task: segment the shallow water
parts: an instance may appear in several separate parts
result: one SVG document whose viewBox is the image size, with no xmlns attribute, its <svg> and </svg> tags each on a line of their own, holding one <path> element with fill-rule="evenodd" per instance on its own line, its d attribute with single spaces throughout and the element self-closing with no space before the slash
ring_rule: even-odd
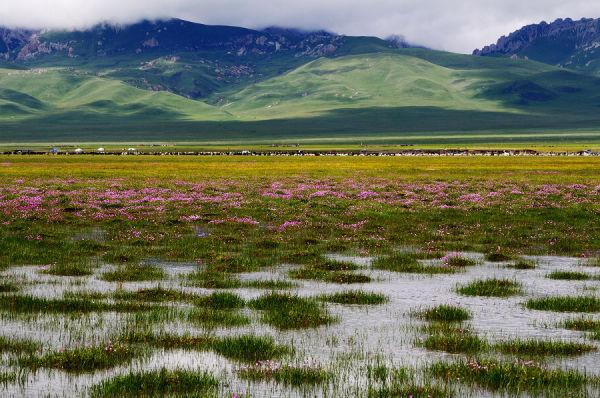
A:
<svg viewBox="0 0 600 398">
<path fill-rule="evenodd" d="M 291 290 L 301 295 L 310 296 L 354 289 L 383 293 L 390 298 L 389 303 L 379 306 L 348 306 L 328 304 L 331 313 L 339 318 L 339 323 L 317 329 L 280 332 L 260 323 L 260 315 L 244 309 L 254 319 L 251 326 L 227 330 L 217 329 L 216 335 L 251 333 L 273 336 L 278 342 L 293 345 L 298 353 L 291 363 L 308 361 L 334 369 L 339 378 L 332 386 L 304 391 L 286 388 L 272 383 L 250 383 L 236 378 L 235 371 L 238 366 L 213 353 L 207 352 L 170 351 L 156 350 L 147 358 L 111 370 L 76 376 L 57 371 L 41 371 L 30 375 L 24 385 L 9 385 L 0 389 L 1 396 L 85 396 L 88 387 L 110 376 L 127 373 L 131 369 L 184 368 L 208 370 L 229 384 L 223 390 L 240 394 L 248 392 L 253 396 L 287 397 L 340 396 L 352 397 L 364 395 L 367 380 L 366 368 L 369 364 L 384 363 L 394 366 L 421 367 L 437 360 L 462 357 L 415 347 L 415 341 L 421 337 L 418 326 L 423 324 L 409 315 L 413 311 L 440 304 L 460 305 L 470 310 L 474 317 L 468 323 L 476 333 L 492 342 L 514 338 L 530 338 L 581 341 L 600 347 L 597 342 L 586 340 L 583 333 L 560 328 L 559 322 L 581 315 L 527 310 L 522 306 L 527 297 L 550 295 L 598 295 L 599 281 L 556 281 L 545 278 L 548 273 L 558 270 L 582 271 L 598 275 L 597 269 L 581 265 L 578 259 L 559 257 L 528 257 L 538 263 L 537 270 L 520 270 L 506 269 L 503 263 L 487 263 L 480 254 L 468 253 L 480 263 L 458 274 L 431 276 L 404 274 L 369 270 L 371 258 L 334 255 L 329 256 L 337 261 L 352 261 L 364 268 L 361 272 L 371 275 L 376 281 L 368 284 L 345 286 L 315 282 L 300 281 L 298 288 Z M 43 342 L 47 347 L 57 348 L 101 341 L 109 335 L 116 335 L 125 326 L 126 314 L 101 313 L 82 316 L 58 315 L 2 315 L 2 335 L 18 336 Z M 30 282 L 23 292 L 46 297 L 59 297 L 67 291 L 111 292 L 118 287 L 128 290 L 157 286 L 179 288 L 190 292 L 207 293 L 211 290 L 182 287 L 182 276 L 198 268 L 197 264 L 173 263 L 150 260 L 152 264 L 163 267 L 167 271 L 168 279 L 160 282 L 132 283 L 110 283 L 99 280 L 99 276 L 111 268 L 107 265 L 99 268 L 94 276 L 79 278 L 59 277 L 41 274 L 40 267 L 15 267 L 6 272 L 6 276 L 25 278 Z M 493 277 L 513 279 L 523 284 L 526 295 L 504 299 L 461 296 L 454 292 L 456 286 L 476 279 Z M 580 357 L 548 361 L 549 365 L 580 370 L 589 374 L 600 375 L 600 350 Z M 284 279 L 291 266 L 281 266 L 266 271 L 242 275 L 241 279 Z M 237 293 L 249 300 L 265 292 L 255 289 L 236 289 Z M 200 332 L 190 325 L 170 324 L 167 328 L 179 331 Z M 484 391 L 463 390 L 459 396 L 496 396 Z"/>
</svg>

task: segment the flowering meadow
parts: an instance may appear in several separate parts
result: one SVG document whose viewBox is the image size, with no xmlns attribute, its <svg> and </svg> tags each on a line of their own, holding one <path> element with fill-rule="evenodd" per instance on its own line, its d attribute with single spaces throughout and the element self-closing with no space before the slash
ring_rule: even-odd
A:
<svg viewBox="0 0 600 398">
<path fill-rule="evenodd" d="M 564 312 L 600 312 L 600 275 L 594 272 L 600 253 L 600 160 L 562 157 L 500 158 L 471 157 L 349 158 L 112 156 L 100 157 L 6 156 L 0 158 L 0 294 L 0 352 L 6 354 L 0 362 L 0 390 L 13 395 L 35 395 L 49 385 L 51 395 L 132 396 L 142 390 L 146 396 L 309 396 L 422 397 L 477 396 L 477 388 L 517 396 L 524 393 L 561 396 L 563 385 L 580 392 L 593 390 L 595 366 L 589 375 L 558 366 L 548 358 L 583 355 L 582 366 L 594 362 L 600 321 L 593 317 L 558 325 L 551 305 L 568 309 Z M 486 327 L 487 305 L 493 305 L 494 327 Z M 533 302 L 556 291 L 558 303 Z M 566 299 L 575 289 L 585 302 L 572 304 Z M 537 326 L 540 320 L 551 322 L 559 335 Z M 417 314 L 430 308 L 436 315 L 435 322 Z M 457 362 L 442 362 L 444 352 L 458 355 Z M 458 313 L 460 322 L 443 318 Z"/>
</svg>

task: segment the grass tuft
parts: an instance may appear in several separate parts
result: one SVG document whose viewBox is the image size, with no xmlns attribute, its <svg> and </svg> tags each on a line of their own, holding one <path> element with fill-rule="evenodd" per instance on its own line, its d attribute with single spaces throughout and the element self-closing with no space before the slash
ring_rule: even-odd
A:
<svg viewBox="0 0 600 398">
<path fill-rule="evenodd" d="M 250 335 L 235 337 L 226 337 L 213 342 L 211 346 L 214 351 L 229 359 L 247 363 L 255 363 L 259 361 L 278 359 L 291 354 L 293 350 L 286 346 L 276 344 L 272 337 L 262 337 Z"/>
<path fill-rule="evenodd" d="M 355 284 L 368 283 L 372 281 L 372 278 L 363 274 L 341 271 L 326 271 L 308 266 L 296 270 L 290 271 L 289 275 L 293 278 L 303 280 L 317 280 L 329 283 L 344 284 Z"/>
<path fill-rule="evenodd" d="M 489 279 L 485 280 L 478 280 L 463 286 L 459 286 L 456 290 L 458 294 L 469 296 L 494 297 L 501 297 L 503 298 L 522 294 L 522 288 L 520 283 L 506 279 Z"/>
<path fill-rule="evenodd" d="M 215 309 L 235 309 L 243 307 L 245 305 L 245 301 L 241 297 L 236 294 L 231 293 L 227 292 L 217 292 L 210 295 L 198 298 L 199 299 L 194 300 L 194 304 L 199 307 Z"/>
<path fill-rule="evenodd" d="M 187 396 L 191 395 L 205 397 L 216 397 L 219 383 L 212 375 L 204 372 L 197 372 L 185 370 L 170 370 L 163 369 L 156 371 L 149 371 L 134 373 L 116 377 L 102 382 L 92 387 L 91 392 L 92 397 L 104 398 L 120 396 L 130 397 L 173 396 Z"/>
<path fill-rule="evenodd" d="M 13 339 L 7 338 L 9 337 L 0 336 L 0 353 L 7 352 L 19 354 L 26 353 L 33 353 L 41 349 L 41 344 L 31 341 Z"/>
<path fill-rule="evenodd" d="M 591 276 L 585 273 L 580 272 L 560 271 L 555 271 L 547 275 L 547 278 L 555 280 L 574 280 L 579 281 L 590 280 Z"/>
<path fill-rule="evenodd" d="M 419 385 L 415 384 L 405 385 L 402 384 L 389 387 L 384 387 L 377 390 L 371 389 L 368 393 L 368 398 L 425 398 L 449 398 L 455 396 L 448 389 L 447 387 L 440 387 L 432 385 Z"/>
<path fill-rule="evenodd" d="M 320 297 L 320 300 L 333 303 L 351 305 L 377 305 L 386 303 L 389 299 L 384 295 L 375 293 L 359 291 L 347 291 L 343 292 L 340 292 L 328 295 L 324 295 Z"/>
<path fill-rule="evenodd" d="M 488 345 L 484 340 L 473 334 L 472 330 L 452 327 L 446 324 L 435 324 L 424 328 L 424 332 L 428 333 L 428 337 L 419 343 L 428 350 L 446 352 L 454 354 L 462 353 L 471 355 L 487 349 Z"/>
<path fill-rule="evenodd" d="M 78 277 L 89 276 L 93 274 L 93 267 L 89 261 L 84 261 L 82 262 L 62 262 L 53 264 L 47 269 L 43 272 L 46 274 L 58 276 L 67 276 Z"/>
<path fill-rule="evenodd" d="M 513 259 L 513 256 L 507 253 L 501 252 L 502 251 L 498 251 L 494 252 L 490 252 L 485 254 L 485 260 L 491 262 L 504 262 L 509 261 Z"/>
<path fill-rule="evenodd" d="M 53 352 L 40 356 L 31 355 L 19 359 L 19 364 L 24 367 L 28 367 L 33 369 L 44 368 L 60 369 L 69 372 L 91 372 L 98 370 L 111 368 L 131 361 L 131 360 L 140 353 L 126 345 L 108 343 L 110 344 L 103 346 L 78 348 L 61 351 Z"/>
<path fill-rule="evenodd" d="M 446 363 L 436 363 L 429 367 L 429 372 L 436 377 L 440 378 L 447 382 L 457 382 L 475 385 L 494 391 L 500 390 L 509 391 L 521 391 L 538 392 L 553 389 L 567 392 L 571 394 L 584 387 L 589 380 L 587 376 L 574 370 L 550 369 L 541 366 L 531 361 L 503 362 L 492 360 L 477 360 L 471 359 L 450 364 Z"/>
<path fill-rule="evenodd" d="M 233 289 L 242 287 L 242 283 L 238 278 L 234 277 L 227 273 L 215 271 L 198 271 L 187 276 L 191 286 L 209 289 Z"/>
<path fill-rule="evenodd" d="M 254 381 L 263 380 L 273 380 L 279 383 L 295 387 L 318 385 L 327 382 L 331 377 L 330 373 L 319 367 L 304 367 L 282 366 L 271 361 L 264 361 L 242 369 L 238 372 L 241 378 Z"/>
<path fill-rule="evenodd" d="M 10 281 L 6 281 L 4 282 L 0 282 L 0 293 L 15 293 L 19 291 L 20 289 L 18 285 L 14 282 Z"/>
<path fill-rule="evenodd" d="M 600 320 L 596 320 L 587 318 L 581 318 L 579 319 L 575 319 L 569 320 L 564 323 L 564 327 L 571 330 L 584 331 L 600 331 Z"/>
<path fill-rule="evenodd" d="M 117 303 L 111 304 L 82 297 L 67 297 L 60 299 L 49 299 L 27 295 L 21 296 L 0 296 L 0 310 L 8 311 L 18 313 L 41 313 L 45 312 L 56 313 L 83 313 L 108 311 L 121 312 L 132 312 L 148 310 L 154 308 L 149 306 L 138 303 Z"/>
<path fill-rule="evenodd" d="M 138 282 L 162 280 L 165 276 L 165 271 L 155 266 L 144 264 L 137 265 L 122 265 L 118 267 L 113 271 L 107 272 L 102 275 L 102 280 L 110 282 Z"/>
<path fill-rule="evenodd" d="M 556 356 L 573 356 L 580 355 L 597 350 L 593 345 L 578 343 L 574 342 L 556 341 L 528 340 L 516 340 L 514 341 L 504 342 L 496 344 L 495 348 L 499 351 L 505 354 L 527 357 Z"/>
<path fill-rule="evenodd" d="M 445 266 L 424 265 L 418 261 L 418 257 L 416 254 L 404 252 L 396 253 L 390 256 L 377 258 L 372 265 L 373 269 L 402 273 L 427 274 L 431 275 L 440 274 L 451 274 L 456 272 L 455 269 Z"/>
<path fill-rule="evenodd" d="M 553 297 L 547 297 L 528 300 L 525 305 L 527 309 L 559 312 L 572 312 L 591 313 L 600 312 L 600 299 L 593 296 L 582 296 L 578 297 L 564 296 L 557 296 Z"/>
<path fill-rule="evenodd" d="M 534 261 L 532 261 L 524 259 L 518 259 L 518 260 L 510 264 L 506 265 L 506 268 L 514 269 L 519 270 L 531 270 L 536 269 L 537 265 Z"/>
<path fill-rule="evenodd" d="M 330 316 L 324 306 L 313 299 L 292 295 L 275 293 L 271 293 L 260 297 L 250 302 L 250 306 L 254 309 L 264 311 L 264 321 L 275 328 L 282 330 L 312 328 L 330 324 L 336 321 L 335 317 Z"/>
<path fill-rule="evenodd" d="M 133 292 L 123 291 L 119 291 L 114 294 L 114 298 L 118 300 L 152 302 L 188 301 L 192 300 L 198 296 L 171 289 L 165 289 L 161 287 L 143 289 Z"/>
<path fill-rule="evenodd" d="M 453 306 L 445 305 L 441 305 L 423 311 L 416 314 L 416 316 L 424 320 L 432 322 L 462 322 L 471 319 L 471 314 L 466 310 L 462 308 Z"/>
<path fill-rule="evenodd" d="M 226 327 L 230 328 L 244 326 L 250 324 L 250 318 L 236 312 L 229 311 L 209 308 L 203 308 L 201 309 L 195 309 L 190 312 L 187 317 L 188 321 L 206 327 Z"/>
</svg>

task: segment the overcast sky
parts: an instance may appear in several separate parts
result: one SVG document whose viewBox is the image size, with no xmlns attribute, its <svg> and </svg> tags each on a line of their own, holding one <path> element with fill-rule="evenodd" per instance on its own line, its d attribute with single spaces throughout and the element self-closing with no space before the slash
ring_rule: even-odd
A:
<svg viewBox="0 0 600 398">
<path fill-rule="evenodd" d="M 255 28 L 273 25 L 311 29 L 319 28 L 349 35 L 373 35 L 384 37 L 394 34 L 402 35 L 411 42 L 438 49 L 467 53 L 478 47 L 494 42 L 500 36 L 527 24 L 567 17 L 578 19 L 582 17 L 600 17 L 600 1 L 596 0 L 0 0 L 0 25 L 36 28 L 84 28 L 99 22 L 129 23 L 145 18 L 157 18 L 176 17 L 209 24 L 225 24 Z"/>
</svg>

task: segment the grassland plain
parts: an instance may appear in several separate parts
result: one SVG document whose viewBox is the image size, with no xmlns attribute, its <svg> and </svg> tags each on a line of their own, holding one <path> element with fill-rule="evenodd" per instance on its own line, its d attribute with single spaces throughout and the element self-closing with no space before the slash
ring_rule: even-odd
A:
<svg viewBox="0 0 600 398">
<path fill-rule="evenodd" d="M 596 158 L 560 157 L 489 158 L 485 157 L 412 158 L 288 157 L 106 157 L 1 156 L 0 161 L 0 273 L 1 371 L 8 377 L 0 392 L 34 394 L 47 384 L 51 393 L 107 396 L 116 391 L 127 395 L 141 388 L 149 396 L 182 394 L 181 387 L 198 384 L 188 393 L 221 396 L 428 396 L 477 396 L 479 388 L 510 395 L 560 396 L 571 388 L 584 395 L 597 395 L 600 372 L 593 317 L 584 325 L 571 323 L 574 312 L 597 312 L 599 282 L 594 264 L 600 252 L 600 161 Z M 455 289 L 472 283 L 504 280 L 516 283 L 520 295 L 489 294 L 459 295 Z M 548 278 L 557 272 L 584 272 L 590 278 Z M 457 363 L 440 353 L 455 353 Z"/>
</svg>

